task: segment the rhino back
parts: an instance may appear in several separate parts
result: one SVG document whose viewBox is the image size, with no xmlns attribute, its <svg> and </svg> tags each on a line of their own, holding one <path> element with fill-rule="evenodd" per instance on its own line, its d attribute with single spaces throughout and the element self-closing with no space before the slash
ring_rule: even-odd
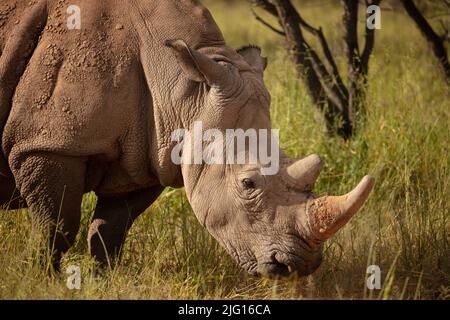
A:
<svg viewBox="0 0 450 320">
<path fill-rule="evenodd" d="M 21 157 L 31 152 L 50 152 L 85 158 L 89 164 L 88 185 L 104 193 L 118 193 L 149 186 L 158 182 L 153 173 L 160 177 L 163 170 L 174 172 L 160 152 L 166 148 L 171 135 L 169 130 L 181 113 L 173 99 L 186 96 L 193 89 L 180 87 L 175 91 L 168 91 L 181 73 L 174 58 L 164 46 L 164 39 L 183 38 L 194 47 L 223 44 L 222 35 L 207 10 L 194 0 L 166 1 L 134 0 L 125 1 L 57 0 L 34 0 L 39 3 L 45 3 L 45 28 L 39 32 L 39 40 L 14 92 L 12 107 L 3 134 L 3 148 L 11 167 L 19 164 Z M 67 7 L 75 4 L 81 9 L 81 29 L 70 30 L 67 26 Z"/>
</svg>

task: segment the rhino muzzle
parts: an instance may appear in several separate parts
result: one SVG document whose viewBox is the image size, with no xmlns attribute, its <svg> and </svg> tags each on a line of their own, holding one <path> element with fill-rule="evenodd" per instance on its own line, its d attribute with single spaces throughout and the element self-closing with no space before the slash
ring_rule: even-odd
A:
<svg viewBox="0 0 450 320">
<path fill-rule="evenodd" d="M 374 185 L 374 178 L 369 176 L 365 176 L 355 189 L 346 195 L 340 196 L 326 196 L 317 198 L 313 197 L 307 201 L 306 208 L 306 226 L 308 230 L 301 236 L 297 236 L 303 247 L 301 252 L 289 252 L 285 253 L 280 251 L 272 254 L 268 262 L 258 263 L 257 269 L 256 273 L 261 276 L 271 278 L 285 277 L 295 274 L 302 276 L 308 275 L 314 272 L 320 265 L 322 261 L 322 252 L 323 243 L 339 231 L 354 215 L 363 205 L 367 199 Z M 292 164 L 289 172 L 292 177 L 294 173 L 303 178 L 300 187 L 306 190 L 313 186 L 322 165 L 321 159 L 314 155 Z M 304 218 L 305 212 L 301 212 Z"/>
</svg>

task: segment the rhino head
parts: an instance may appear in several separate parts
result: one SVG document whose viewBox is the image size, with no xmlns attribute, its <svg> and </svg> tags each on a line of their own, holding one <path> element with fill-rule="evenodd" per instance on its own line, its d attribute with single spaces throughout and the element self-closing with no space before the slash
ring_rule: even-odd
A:
<svg viewBox="0 0 450 320">
<path fill-rule="evenodd" d="M 318 155 L 311 155 L 302 159 L 290 159 L 280 150 L 279 169 L 275 175 L 263 175 L 261 169 L 264 165 L 260 163 L 194 165 L 190 163 L 181 165 L 184 183 L 190 203 L 198 219 L 231 255 L 241 267 L 251 274 L 269 277 L 287 276 L 293 273 L 308 275 L 315 271 L 321 263 L 323 243 L 343 227 L 365 202 L 374 184 L 374 179 L 366 176 L 354 190 L 344 196 L 316 196 L 312 190 L 323 164 Z M 193 49 L 180 39 L 165 43 L 172 50 L 185 77 L 198 85 L 198 100 L 200 105 L 191 107 L 200 110 L 197 114 L 197 120 L 201 120 L 207 128 L 216 128 L 222 131 L 228 129 L 271 128 L 270 117 L 270 96 L 264 84 L 263 75 L 267 62 L 261 55 L 260 48 L 248 47 L 236 51 L 226 46 Z"/>
</svg>

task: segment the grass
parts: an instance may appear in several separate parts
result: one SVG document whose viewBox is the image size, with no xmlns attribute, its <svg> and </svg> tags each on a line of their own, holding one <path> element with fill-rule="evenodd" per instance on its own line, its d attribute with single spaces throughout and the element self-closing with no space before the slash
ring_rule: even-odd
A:
<svg viewBox="0 0 450 320">
<path fill-rule="evenodd" d="M 326 164 L 317 186 L 317 192 L 335 194 L 347 192 L 366 174 L 376 176 L 377 183 L 370 200 L 355 218 L 325 246 L 324 262 L 317 272 L 305 278 L 276 281 L 251 278 L 242 273 L 232 260 L 197 222 L 182 190 L 167 190 L 149 210 L 139 218 L 129 234 L 120 266 L 101 275 L 95 272 L 95 264 L 87 254 L 86 233 L 96 202 L 95 194 L 86 195 L 83 204 L 83 222 L 76 244 L 64 258 L 64 266 L 75 264 L 81 267 L 83 279 L 81 290 L 67 290 L 66 275 L 48 276 L 44 267 L 32 258 L 24 261 L 22 251 L 35 245 L 27 240 L 31 228 L 29 213 L 25 210 L 0 213 L 0 299 L 199 299 L 203 298 L 240 299 L 342 299 L 450 299 L 449 205 L 450 185 L 449 158 L 449 102 L 446 87 L 421 36 L 407 18 L 390 12 L 383 12 L 383 28 L 377 35 L 377 44 L 370 67 L 367 122 L 349 142 L 327 136 L 321 116 L 315 110 L 301 83 L 296 79 L 292 65 L 286 57 L 282 39 L 255 22 L 244 2 L 235 2 L 232 6 L 216 1 L 207 1 L 229 44 L 236 47 L 250 43 L 261 45 L 271 62 L 266 74 L 266 82 L 273 96 L 272 113 L 274 128 L 281 128 L 281 144 L 291 156 L 303 156 L 313 152 L 322 155 Z M 341 29 L 339 25 L 341 12 L 335 7 L 306 5 L 303 14 L 308 21 L 321 24 L 342 67 Z M 382 289 L 370 291 L 366 287 L 366 267 L 373 264 L 379 265 L 382 273 Z"/>
</svg>

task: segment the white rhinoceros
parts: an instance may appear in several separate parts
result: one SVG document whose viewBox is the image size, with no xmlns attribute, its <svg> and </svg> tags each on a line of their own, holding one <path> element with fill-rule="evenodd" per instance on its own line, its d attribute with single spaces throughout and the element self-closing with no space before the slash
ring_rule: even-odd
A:
<svg viewBox="0 0 450 320">
<path fill-rule="evenodd" d="M 116 256 L 134 219 L 152 204 L 166 186 L 185 187 L 188 199 L 199 221 L 226 249 L 242 268 L 255 275 L 277 276 L 297 272 L 302 275 L 310 274 L 320 265 L 323 243 L 348 221 L 364 203 L 373 185 L 373 178 L 367 177 L 349 194 L 339 197 L 317 197 L 311 192 L 322 165 L 320 158 L 314 155 L 301 159 L 289 159 L 281 152 L 281 167 L 276 175 L 261 174 L 262 164 L 175 164 L 170 156 L 177 142 L 171 139 L 172 133 L 179 128 L 190 129 L 195 121 L 202 121 L 207 127 L 224 131 L 228 129 L 270 129 L 270 96 L 262 80 L 266 64 L 258 48 L 251 46 L 236 50 L 228 46 L 208 10 L 195 0 L 2 0 L 0 7 L 0 119 L 2 146 L 0 157 L 0 203 L 11 208 L 25 206 L 31 209 L 35 226 L 45 226 L 54 249 L 54 260 L 57 267 L 61 255 L 72 245 L 80 225 L 80 206 L 83 193 L 93 191 L 98 195 L 98 203 L 89 233 L 90 252 L 102 263 Z"/>
</svg>

